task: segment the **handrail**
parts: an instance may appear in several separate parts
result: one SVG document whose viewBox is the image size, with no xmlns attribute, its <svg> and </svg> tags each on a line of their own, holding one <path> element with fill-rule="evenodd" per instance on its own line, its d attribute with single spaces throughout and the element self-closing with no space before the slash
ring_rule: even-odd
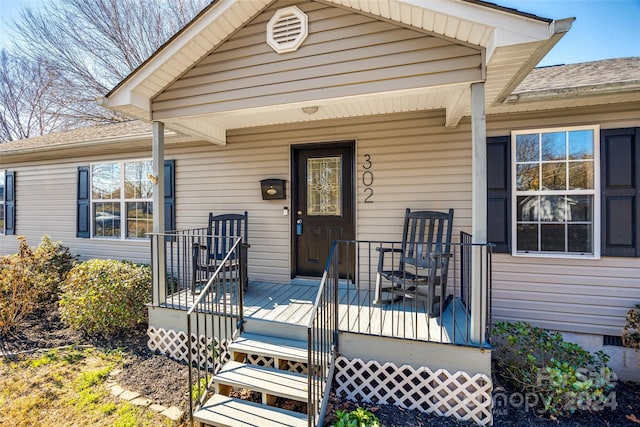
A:
<svg viewBox="0 0 640 427">
<path fill-rule="evenodd" d="M 311 317 L 307 325 L 308 361 L 307 365 L 308 379 L 308 426 L 313 427 L 323 424 L 326 409 L 330 392 L 334 369 L 334 362 L 338 349 L 338 305 L 337 300 L 339 275 L 338 270 L 339 249 L 335 241 L 331 248 L 325 267 L 321 281 L 311 312 Z"/>
<path fill-rule="evenodd" d="M 439 267 L 427 273 L 414 267 L 406 271 L 406 278 L 419 277 L 426 282 L 420 290 L 412 282 L 404 288 L 402 284 L 389 282 L 378 272 L 392 269 L 399 264 L 399 255 L 395 254 L 403 243 L 388 241 L 343 240 L 335 241 L 340 252 L 344 251 L 348 254 L 355 254 L 354 261 L 342 260 L 340 277 L 348 277 L 347 286 L 340 288 L 340 315 L 338 331 L 358 334 L 484 348 L 489 347 L 489 326 L 491 319 L 490 303 L 492 275 L 491 267 L 492 243 L 472 243 L 465 234 L 461 242 L 452 242 L 448 254 L 436 252 L 430 254 L 436 266 L 448 261 L 448 268 Z M 472 315 L 480 322 L 482 331 L 480 340 L 476 329 L 471 329 Z M 379 255 L 383 250 L 390 254 L 385 260 L 386 267 L 380 268 Z M 435 283 L 434 292 L 426 292 L 426 283 Z M 475 278 L 472 274 L 472 261 L 478 263 Z M 473 307 L 469 295 L 475 291 Z M 424 274 L 429 274 L 428 282 Z M 403 279 L 401 274 L 396 280 Z"/>
<path fill-rule="evenodd" d="M 206 295 L 207 292 L 215 281 L 221 270 L 222 271 L 225 265 L 231 258 L 231 256 L 241 242 L 243 238 L 237 238 L 236 241 L 229 251 L 225 257 L 220 263 L 205 286 L 200 292 L 199 296 L 193 303 L 191 307 L 187 312 L 187 316 L 190 316 L 193 312 L 195 308 L 203 299 Z"/>
<path fill-rule="evenodd" d="M 229 358 L 226 346 L 235 338 L 242 327 L 244 319 L 243 306 L 243 285 L 246 281 L 244 268 L 246 247 L 242 242 L 242 238 L 238 237 L 224 258 L 219 264 L 186 313 L 187 323 L 187 343 L 189 374 L 189 401 L 190 417 L 193 422 L 194 402 L 198 407 L 205 402 L 214 376 Z M 235 268 L 231 268 L 231 260 L 237 260 L 238 264 Z M 192 331 L 195 324 L 195 333 Z"/>
<path fill-rule="evenodd" d="M 442 344 L 488 347 L 488 332 L 484 342 L 474 342 L 469 328 L 470 320 L 471 263 L 473 253 L 481 264 L 480 274 L 486 282 L 488 292 L 479 294 L 480 313 L 487 313 L 481 320 L 487 329 L 490 318 L 491 267 L 491 244 L 471 243 L 471 236 L 465 233 L 459 243 L 451 243 L 449 253 L 434 252 L 429 255 L 434 261 L 430 279 L 447 284 L 438 291 L 439 302 L 437 312 L 426 312 L 415 304 L 410 291 L 407 295 L 408 299 L 399 303 L 382 304 L 373 300 L 379 298 L 374 285 L 378 278 L 377 248 L 390 246 L 392 250 L 400 247 L 401 242 L 379 241 L 352 241 L 336 240 L 332 245 L 307 325 L 308 351 L 308 426 L 314 427 L 323 423 L 333 377 L 335 359 L 339 345 L 338 336 L 340 332 L 377 336 L 386 336 L 411 340 L 438 342 Z M 400 336 L 382 329 L 372 329 L 372 324 L 383 325 L 383 318 L 373 320 L 375 316 L 385 316 L 392 321 L 390 331 L 400 329 Z M 407 333 L 405 327 L 397 328 L 401 324 L 414 323 L 413 335 Z M 348 278 L 344 287 L 339 287 L 340 278 Z M 341 251 L 347 254 L 339 265 Z M 339 308 L 344 318 L 339 321 Z M 441 264 L 446 262 L 449 268 L 442 268 Z M 358 306 L 356 311 L 349 308 L 354 305 Z M 338 306 L 339 299 L 346 307 Z M 398 261 L 392 257 L 388 261 Z M 339 296 L 339 291 L 347 294 Z"/>
</svg>

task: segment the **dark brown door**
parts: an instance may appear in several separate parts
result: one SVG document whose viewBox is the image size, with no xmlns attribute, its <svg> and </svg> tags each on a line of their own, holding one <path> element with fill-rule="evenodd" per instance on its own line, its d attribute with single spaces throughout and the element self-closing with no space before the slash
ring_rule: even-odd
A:
<svg viewBox="0 0 640 427">
<path fill-rule="evenodd" d="M 294 259 L 294 274 L 304 276 L 322 276 L 333 240 L 354 240 L 354 202 L 353 198 L 354 170 L 353 160 L 354 144 L 350 141 L 346 142 L 317 145 L 309 145 L 293 147 L 294 189 L 293 211 Z"/>
</svg>

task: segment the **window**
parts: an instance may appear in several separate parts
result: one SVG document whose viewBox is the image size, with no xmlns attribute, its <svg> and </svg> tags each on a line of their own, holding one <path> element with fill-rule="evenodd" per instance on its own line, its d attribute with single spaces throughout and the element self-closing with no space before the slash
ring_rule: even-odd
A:
<svg viewBox="0 0 640 427">
<path fill-rule="evenodd" d="M 149 177 L 152 173 L 152 161 L 133 161 L 131 162 L 123 162 L 95 164 L 91 168 L 91 198 L 92 228 L 94 237 L 115 238 L 145 238 L 145 233 L 152 232 L 153 222 L 153 210 L 152 195 L 153 185 Z"/>
<path fill-rule="evenodd" d="M 596 125 L 579 127 L 517 131 L 512 132 L 513 174 L 512 186 L 514 193 L 512 211 L 516 225 L 513 230 L 514 254 L 561 255 L 587 257 L 599 257 L 599 158 L 599 129 Z"/>
</svg>

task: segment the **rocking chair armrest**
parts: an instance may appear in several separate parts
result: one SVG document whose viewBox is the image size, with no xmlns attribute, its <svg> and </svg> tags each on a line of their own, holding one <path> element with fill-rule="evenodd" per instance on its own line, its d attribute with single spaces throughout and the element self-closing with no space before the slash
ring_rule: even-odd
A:
<svg viewBox="0 0 640 427">
<path fill-rule="evenodd" d="M 449 259 L 453 258 L 453 254 L 449 253 L 433 252 L 428 255 L 433 264 L 432 265 L 435 269 L 440 268 L 440 269 L 444 268 L 448 265 Z"/>
<path fill-rule="evenodd" d="M 378 247 L 377 246 L 376 251 L 383 253 L 392 252 L 402 252 L 402 249 L 400 248 L 393 248 Z"/>
<path fill-rule="evenodd" d="M 378 247 L 377 246 L 376 251 L 380 252 L 380 255 L 378 261 L 378 273 L 379 273 L 383 270 L 384 264 L 384 259 L 385 253 L 402 253 L 402 249 L 400 248 L 392 248 Z"/>
<path fill-rule="evenodd" d="M 194 269 L 197 264 L 198 264 L 200 257 L 200 251 L 203 250 L 203 251 L 207 249 L 207 247 L 197 242 L 193 242 L 192 245 L 192 257 L 194 265 Z"/>
<path fill-rule="evenodd" d="M 429 257 L 433 260 L 437 262 L 443 262 L 453 257 L 453 254 L 449 253 L 435 252 L 429 253 Z"/>
</svg>

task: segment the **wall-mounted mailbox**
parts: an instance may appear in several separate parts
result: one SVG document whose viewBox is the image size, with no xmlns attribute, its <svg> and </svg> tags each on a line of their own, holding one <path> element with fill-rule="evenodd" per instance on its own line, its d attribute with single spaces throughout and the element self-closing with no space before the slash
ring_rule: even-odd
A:
<svg viewBox="0 0 640 427">
<path fill-rule="evenodd" d="M 261 189 L 262 195 L 263 200 L 269 200 L 286 199 L 286 181 L 281 179 L 265 179 L 260 181 L 261 185 Z"/>
</svg>

